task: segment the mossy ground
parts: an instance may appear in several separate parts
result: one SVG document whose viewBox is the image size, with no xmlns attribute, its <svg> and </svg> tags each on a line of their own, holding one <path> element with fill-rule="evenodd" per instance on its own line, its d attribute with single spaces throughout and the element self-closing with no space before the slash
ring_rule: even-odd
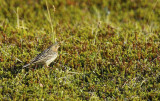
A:
<svg viewBox="0 0 160 101">
<path fill-rule="evenodd" d="M 156 100 L 160 100 L 160 0 L 0 0 L 0 100 L 92 100 L 90 101 L 99 100 L 149 100 L 147 101 Z M 60 42 L 59 55 L 55 62 L 51 64 L 49 68 L 45 68 L 41 65 L 37 66 L 33 65 L 29 68 L 22 68 L 23 65 L 26 64 L 39 53 L 56 41 Z"/>
</svg>

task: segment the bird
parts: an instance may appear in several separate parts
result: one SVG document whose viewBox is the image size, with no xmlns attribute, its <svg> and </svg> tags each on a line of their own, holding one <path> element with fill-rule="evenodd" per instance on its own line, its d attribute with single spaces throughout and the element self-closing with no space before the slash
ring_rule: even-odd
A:
<svg viewBox="0 0 160 101">
<path fill-rule="evenodd" d="M 39 54 L 27 64 L 23 66 L 23 68 L 27 67 L 33 64 L 44 64 L 47 68 L 50 64 L 50 63 L 54 61 L 58 56 L 58 48 L 60 47 L 58 43 L 59 42 L 56 42 L 50 46 L 42 52 Z"/>
</svg>

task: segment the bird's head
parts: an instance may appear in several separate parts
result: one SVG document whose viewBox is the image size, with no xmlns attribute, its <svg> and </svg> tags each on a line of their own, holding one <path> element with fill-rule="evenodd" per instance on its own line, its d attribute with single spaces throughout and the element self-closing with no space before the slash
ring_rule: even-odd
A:
<svg viewBox="0 0 160 101">
<path fill-rule="evenodd" d="M 60 47 L 58 43 L 59 42 L 57 42 L 53 44 L 51 48 L 53 51 L 58 51 L 59 46 Z"/>
</svg>

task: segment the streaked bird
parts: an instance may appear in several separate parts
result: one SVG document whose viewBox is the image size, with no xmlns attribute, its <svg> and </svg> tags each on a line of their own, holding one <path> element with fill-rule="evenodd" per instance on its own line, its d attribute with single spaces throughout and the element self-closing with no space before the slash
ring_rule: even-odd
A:
<svg viewBox="0 0 160 101">
<path fill-rule="evenodd" d="M 37 55 L 34 59 L 31 60 L 29 64 L 24 65 L 23 68 L 27 67 L 33 64 L 43 64 L 47 66 L 47 68 L 50 64 L 52 62 L 57 58 L 58 54 L 58 50 L 59 46 L 57 42 L 56 43 L 52 45 L 46 49 L 41 53 Z"/>
</svg>

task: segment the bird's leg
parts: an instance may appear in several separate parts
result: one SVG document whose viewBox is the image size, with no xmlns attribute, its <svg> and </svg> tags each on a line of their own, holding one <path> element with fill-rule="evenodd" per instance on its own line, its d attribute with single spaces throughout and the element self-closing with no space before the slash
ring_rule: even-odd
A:
<svg viewBox="0 0 160 101">
<path fill-rule="evenodd" d="M 38 65 L 36 63 L 35 68 L 36 70 L 38 66 Z"/>
<path fill-rule="evenodd" d="M 42 67 L 45 68 L 50 67 L 46 64 Z"/>
</svg>

